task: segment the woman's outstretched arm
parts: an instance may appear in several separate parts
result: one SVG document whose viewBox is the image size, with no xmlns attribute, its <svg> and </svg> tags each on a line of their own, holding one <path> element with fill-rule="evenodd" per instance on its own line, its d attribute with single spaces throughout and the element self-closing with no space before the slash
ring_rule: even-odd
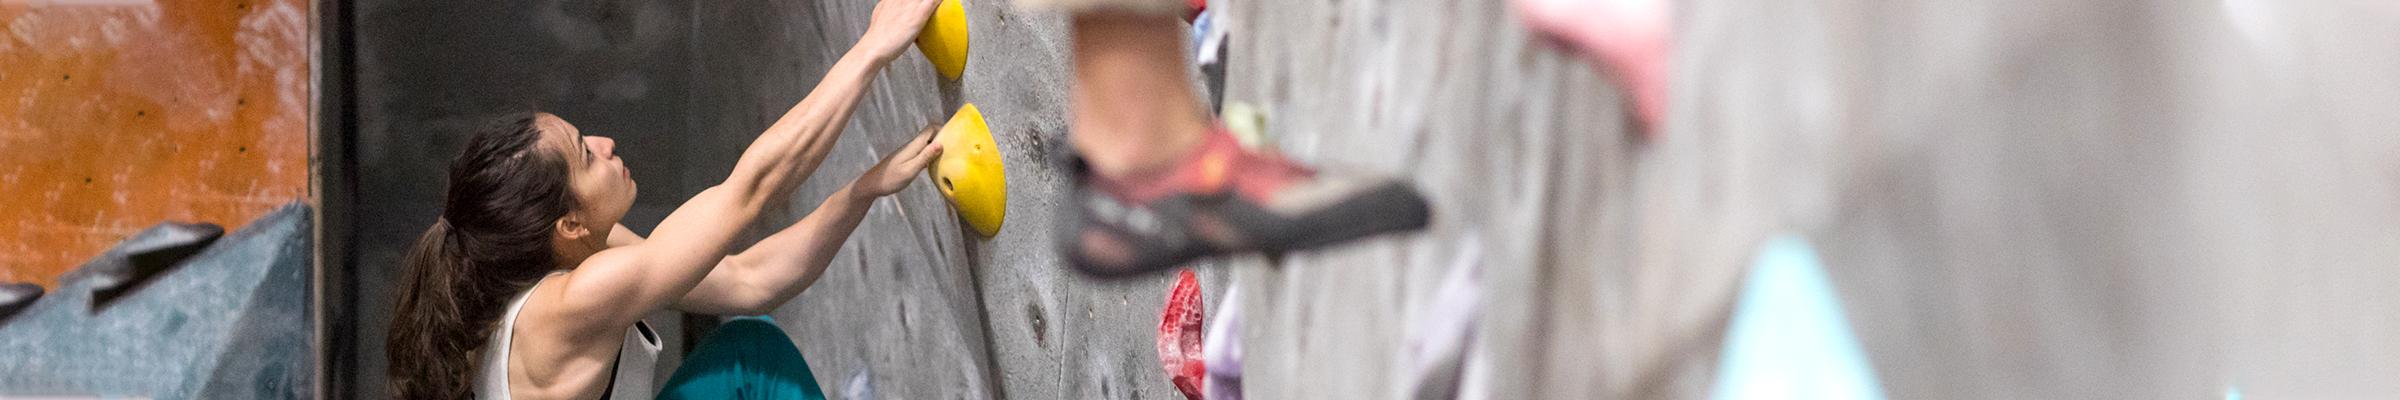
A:
<svg viewBox="0 0 2400 400">
<path fill-rule="evenodd" d="M 675 303 L 674 308 L 688 312 L 723 315 L 753 315 L 766 313 L 805 290 L 818 279 L 846 239 L 857 227 L 876 198 L 892 194 L 908 186 L 942 151 L 934 137 L 936 127 L 929 127 L 852 182 L 829 197 L 807 216 L 736 255 L 729 256 L 692 290 Z"/>
<path fill-rule="evenodd" d="M 612 335 L 649 312 L 665 308 L 697 285 L 725 256 L 744 228 L 793 184 L 804 179 L 823 161 L 875 74 L 905 49 L 939 0 L 883 0 L 874 9 L 874 19 L 864 37 L 832 69 L 817 88 L 770 127 L 741 154 L 731 175 L 722 184 L 706 189 L 668 215 L 646 240 L 634 245 L 609 249 L 594 255 L 562 279 L 564 287 L 550 303 L 561 305 L 554 311 L 573 316 L 579 331 L 597 337 Z"/>
</svg>

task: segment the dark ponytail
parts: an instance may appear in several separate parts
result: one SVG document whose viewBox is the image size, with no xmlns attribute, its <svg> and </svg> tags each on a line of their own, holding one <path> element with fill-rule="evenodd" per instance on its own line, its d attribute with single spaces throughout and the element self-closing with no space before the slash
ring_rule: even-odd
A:
<svg viewBox="0 0 2400 400">
<path fill-rule="evenodd" d="M 451 163 L 442 216 L 418 238 L 407 255 L 386 351 L 394 396 L 406 399 L 472 399 L 483 348 L 511 299 L 557 267 L 550 240 L 553 223 L 575 207 L 563 154 L 541 148 L 542 131 L 536 123 L 539 113 L 513 114 L 474 134 L 461 154 Z"/>
</svg>

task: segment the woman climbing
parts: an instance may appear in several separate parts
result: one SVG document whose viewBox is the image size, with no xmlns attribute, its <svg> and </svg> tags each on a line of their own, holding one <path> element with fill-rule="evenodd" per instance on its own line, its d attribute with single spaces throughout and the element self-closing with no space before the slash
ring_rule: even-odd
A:
<svg viewBox="0 0 2400 400">
<path fill-rule="evenodd" d="M 902 190 L 941 152 L 929 128 L 830 197 L 805 218 L 738 254 L 730 247 L 750 223 L 812 173 L 826 157 L 873 77 L 909 45 L 939 0 L 881 0 L 866 33 L 806 98 L 775 122 L 743 152 L 727 180 L 698 194 L 667 216 L 646 239 L 618 223 L 630 208 L 637 188 L 609 138 L 588 136 L 555 115 L 536 113 L 515 114 L 475 134 L 451 165 L 442 216 L 422 235 L 408 255 L 388 348 L 394 393 L 399 398 L 577 399 L 647 397 L 658 340 L 640 318 L 664 308 L 704 314 L 762 315 L 811 286 L 875 199 Z M 659 392 L 664 398 L 823 398 L 822 392 L 790 340 L 768 321 L 737 318 L 703 341 Z"/>
</svg>

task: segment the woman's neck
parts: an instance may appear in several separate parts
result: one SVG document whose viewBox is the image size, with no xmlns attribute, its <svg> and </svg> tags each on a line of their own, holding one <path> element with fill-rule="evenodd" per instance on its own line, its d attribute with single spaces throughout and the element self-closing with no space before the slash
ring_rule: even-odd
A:
<svg viewBox="0 0 2400 400">
<path fill-rule="evenodd" d="M 554 247 L 554 255 L 557 261 L 555 267 L 562 270 L 572 270 L 596 253 L 607 248 L 606 232 L 579 240 L 560 240 L 558 245 Z"/>
</svg>

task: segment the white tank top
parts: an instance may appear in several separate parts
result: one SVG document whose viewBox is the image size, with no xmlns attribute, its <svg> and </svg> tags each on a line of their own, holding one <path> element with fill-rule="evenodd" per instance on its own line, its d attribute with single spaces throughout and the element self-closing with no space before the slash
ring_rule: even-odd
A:
<svg viewBox="0 0 2400 400">
<path fill-rule="evenodd" d="M 611 382 L 604 398 L 631 399 L 645 399 L 654 397 L 652 381 L 658 354 L 662 347 L 657 335 L 644 321 L 627 328 L 612 374 Z M 475 389 L 479 399 L 510 400 L 508 363 L 514 323 L 522 307 L 533 291 L 530 286 L 524 293 L 520 293 L 509 305 L 499 326 L 485 346 L 486 351 L 481 363 L 481 373 Z"/>
</svg>

